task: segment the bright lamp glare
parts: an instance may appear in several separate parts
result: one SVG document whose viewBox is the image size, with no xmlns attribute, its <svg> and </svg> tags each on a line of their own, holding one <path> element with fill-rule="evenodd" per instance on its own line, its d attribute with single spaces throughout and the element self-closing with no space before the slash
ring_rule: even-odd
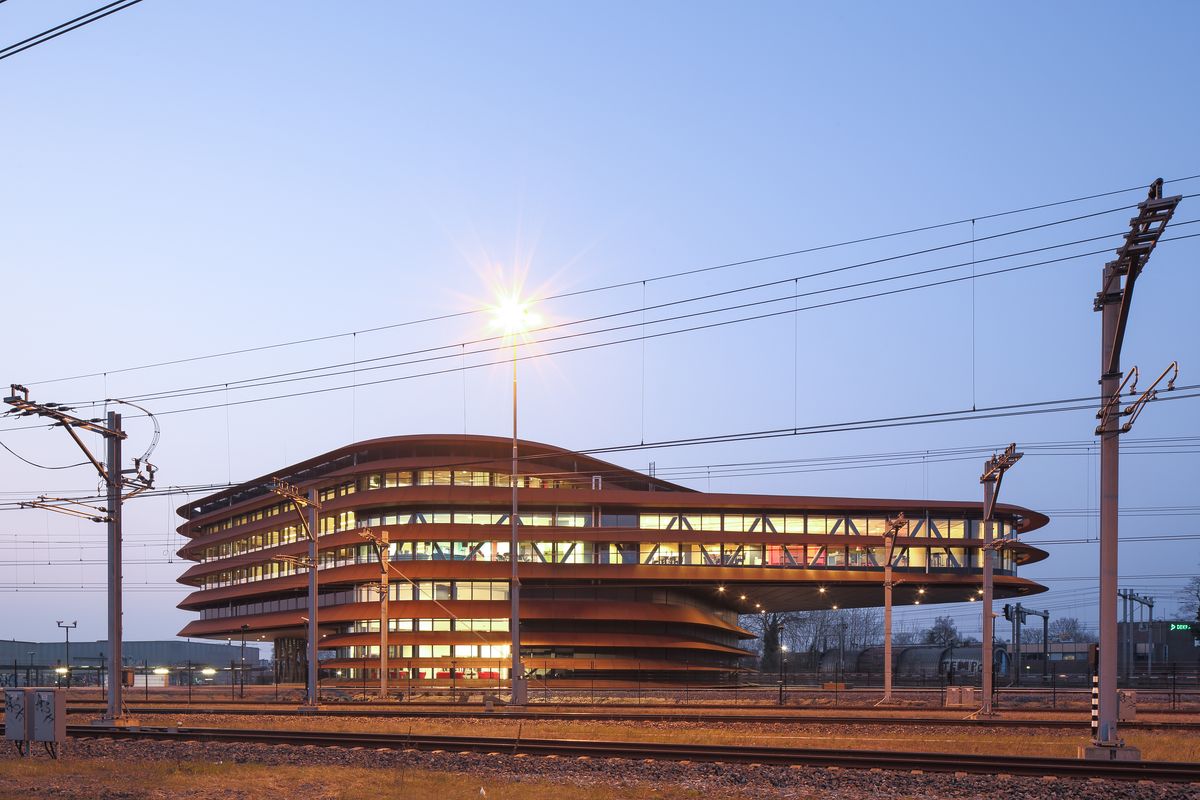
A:
<svg viewBox="0 0 1200 800">
<path fill-rule="evenodd" d="M 538 325 L 541 321 L 539 315 L 532 311 L 530 301 L 522 301 L 516 294 L 501 297 L 492 309 L 492 317 L 491 324 L 502 331 L 506 335 L 513 335 L 524 332 Z"/>
</svg>

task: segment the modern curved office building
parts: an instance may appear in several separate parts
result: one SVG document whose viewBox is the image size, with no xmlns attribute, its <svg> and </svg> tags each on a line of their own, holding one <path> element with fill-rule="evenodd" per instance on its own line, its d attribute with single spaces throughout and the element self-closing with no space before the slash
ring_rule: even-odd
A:
<svg viewBox="0 0 1200 800">
<path fill-rule="evenodd" d="M 981 583 L 981 503 L 708 493 L 694 490 L 554 446 L 521 441 L 518 486 L 521 658 L 531 678 L 713 682 L 727 679 L 748 661 L 743 644 L 754 636 L 738 623 L 740 616 L 760 612 L 882 605 L 884 548 L 888 519 L 905 514 L 893 555 L 896 604 L 960 602 L 974 597 Z M 426 435 L 377 439 L 346 446 L 179 508 L 188 542 L 178 553 L 194 563 L 179 580 L 195 589 L 179 606 L 198 614 L 180 636 L 272 641 L 280 680 L 303 680 L 308 593 L 306 534 L 293 503 L 272 492 L 275 477 L 317 494 L 320 663 L 327 677 L 352 682 L 378 679 L 380 634 L 379 565 L 374 547 L 362 537 L 363 529 L 388 533 L 390 561 L 388 640 L 390 677 L 394 686 L 444 683 L 451 675 L 460 685 L 505 683 L 509 675 L 511 439 L 484 436 Z M 1047 523 L 1046 516 L 1017 506 L 998 505 L 996 532 L 1008 540 L 996 568 L 996 597 L 1023 597 L 1045 588 L 1017 575 L 1017 567 L 1047 556 L 1014 538 Z"/>
</svg>

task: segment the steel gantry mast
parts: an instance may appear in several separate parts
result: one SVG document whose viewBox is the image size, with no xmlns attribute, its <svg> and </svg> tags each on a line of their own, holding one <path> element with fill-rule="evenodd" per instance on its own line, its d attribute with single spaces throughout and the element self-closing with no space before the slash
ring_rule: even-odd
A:
<svg viewBox="0 0 1200 800">
<path fill-rule="evenodd" d="M 37 403 L 29 399 L 29 390 L 21 385 L 12 383 L 10 396 L 4 402 L 12 408 L 6 413 L 17 417 L 39 416 L 53 420 L 52 426 L 65 429 L 95 469 L 106 486 L 106 506 L 93 508 L 74 501 L 65 501 L 66 507 L 61 508 L 48 497 L 27 505 L 79 516 L 107 525 L 108 646 L 109 650 L 108 702 L 105 716 L 97 722 L 106 725 L 136 725 L 137 721 L 129 717 L 124 711 L 122 673 L 122 532 L 123 502 L 152 487 L 156 468 L 146 460 L 157 442 L 157 429 L 150 447 L 142 457 L 133 459 L 132 469 L 122 469 L 122 442 L 128 437 L 122 428 L 122 415 L 116 412 L 108 412 L 106 420 L 79 418 L 70 413 L 73 409 L 58 403 Z M 107 444 L 103 464 L 82 440 L 78 431 L 100 434 Z M 68 506 L 82 506 L 96 513 L 81 512 Z"/>
<path fill-rule="evenodd" d="M 315 488 L 310 488 L 306 494 L 298 487 L 275 477 L 271 490 L 275 494 L 291 501 L 309 543 L 308 557 L 301 562 L 308 564 L 309 588 L 308 608 L 307 687 L 305 706 L 310 708 L 318 705 L 318 629 L 317 625 L 318 603 L 318 571 L 317 522 L 316 513 L 320 508 Z"/>
<path fill-rule="evenodd" d="M 1096 433 L 1100 438 L 1100 518 L 1099 591 L 1098 716 L 1095 737 L 1091 746 L 1080 748 L 1081 757 L 1108 760 L 1138 759 L 1141 755 L 1136 748 L 1126 747 L 1118 734 L 1118 694 L 1117 679 L 1118 633 L 1117 626 L 1119 434 L 1129 430 L 1137 416 L 1156 393 L 1158 385 L 1175 366 L 1169 367 L 1151 387 L 1126 408 L 1121 409 L 1121 398 L 1131 377 L 1130 395 L 1136 388 L 1136 368 L 1123 382 L 1120 357 L 1135 283 L 1181 200 L 1181 195 L 1162 197 L 1163 181 L 1160 177 L 1150 186 L 1147 199 L 1141 202 L 1115 258 L 1103 265 L 1101 289 L 1095 297 L 1094 310 L 1102 312 L 1100 400 Z M 1122 425 L 1121 416 L 1128 416 L 1129 420 Z M 1174 376 L 1167 388 L 1173 388 Z"/>
<path fill-rule="evenodd" d="M 980 479 L 984 492 L 982 527 L 983 531 L 983 597 L 982 620 L 982 704 L 978 713 L 981 717 L 993 715 L 992 704 L 994 687 L 993 634 L 994 619 L 992 610 L 994 591 L 993 573 L 996 554 L 1005 541 L 1001 538 L 993 541 L 993 516 L 1004 474 L 1024 455 L 1016 451 L 1016 443 L 1011 443 L 1001 455 L 993 455 L 985 464 Z"/>
<path fill-rule="evenodd" d="M 877 705 L 892 702 L 893 671 L 892 648 L 892 611 L 893 587 L 892 572 L 895 541 L 899 531 L 908 524 L 903 511 L 898 516 L 887 520 L 887 530 L 884 535 L 885 545 L 884 612 L 884 696 Z"/>
<path fill-rule="evenodd" d="M 372 547 L 378 559 L 380 567 L 380 582 L 373 587 L 379 592 L 380 602 L 380 679 L 379 696 L 382 701 L 388 698 L 388 676 L 389 602 L 389 576 L 388 569 L 390 557 L 389 533 L 387 529 L 383 529 L 377 533 L 369 528 L 359 530 L 359 536 L 367 540 Z"/>
</svg>

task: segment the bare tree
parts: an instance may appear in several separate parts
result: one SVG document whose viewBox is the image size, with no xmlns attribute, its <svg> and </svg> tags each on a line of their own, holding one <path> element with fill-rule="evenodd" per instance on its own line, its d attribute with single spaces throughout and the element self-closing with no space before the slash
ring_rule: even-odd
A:
<svg viewBox="0 0 1200 800">
<path fill-rule="evenodd" d="M 1193 576 L 1185 585 L 1181 592 L 1181 600 L 1179 604 L 1178 610 L 1181 616 L 1188 616 L 1200 621 L 1200 576 Z"/>
<path fill-rule="evenodd" d="M 897 630 L 893 630 L 893 644 L 899 646 L 909 646 L 921 643 L 921 634 L 914 622 L 910 621 L 905 623 Z"/>
<path fill-rule="evenodd" d="M 780 631 L 782 625 L 784 634 L 787 635 L 787 620 L 790 615 L 777 612 L 764 612 L 759 614 L 742 615 L 739 620 L 740 625 L 747 630 L 757 635 L 757 640 L 754 644 L 754 651 L 758 653 L 761 670 L 768 670 L 776 668 L 780 641 Z"/>
<path fill-rule="evenodd" d="M 1042 640 L 1042 630 L 1040 625 L 1035 626 L 1030 626 L 1022 627 L 1020 636 L 1022 644 L 1040 644 Z"/>
<path fill-rule="evenodd" d="M 763 613 L 741 616 L 740 624 L 760 637 L 754 650 L 759 654 L 760 666 L 764 671 L 772 671 L 778 668 L 777 658 L 782 644 L 791 655 L 788 659 L 795 663 L 814 663 L 822 653 L 842 645 L 848 650 L 855 650 L 877 645 L 882 641 L 882 611 L 873 607 L 872 608 L 818 610 L 782 613 Z"/>
<path fill-rule="evenodd" d="M 923 630 L 921 637 L 924 644 L 935 644 L 943 646 L 950 646 L 961 641 L 957 627 L 952 617 L 948 616 L 938 616 L 930 628 Z"/>
<path fill-rule="evenodd" d="M 1050 636 L 1053 641 L 1086 643 L 1097 641 L 1096 637 L 1077 617 L 1059 617 L 1051 621 L 1049 625 Z"/>
</svg>

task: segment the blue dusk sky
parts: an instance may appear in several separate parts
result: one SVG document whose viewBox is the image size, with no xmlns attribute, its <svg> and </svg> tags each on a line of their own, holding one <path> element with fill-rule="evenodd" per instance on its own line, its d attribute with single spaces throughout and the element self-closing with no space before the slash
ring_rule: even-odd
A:
<svg viewBox="0 0 1200 800">
<path fill-rule="evenodd" d="M 496 287 L 519 281 L 553 329 L 534 337 L 521 368 L 521 435 L 574 450 L 1089 397 L 1097 394 L 1100 316 L 1091 310 L 1103 265 L 1153 178 L 1184 198 L 1168 238 L 1200 234 L 1200 172 L 1196 3 L 1168 2 L 1138 14 L 1126 3 L 450 3 L 149 0 L 0 62 L 4 330 L 0 381 L 28 384 L 34 399 L 82 404 L 207 385 L 208 393 L 137 401 L 160 416 L 159 485 L 188 487 L 246 480 L 353 441 L 387 435 L 436 432 L 509 433 L 508 367 L 482 343 Z M 1011 416 L 613 453 L 608 459 L 704 490 L 860 497 L 978 499 L 980 467 L 991 449 L 1016 440 L 1028 454 L 1004 481 L 1002 500 L 1050 513 L 1052 524 L 1033 535 L 1052 555 L 1021 573 L 1051 587 L 1030 604 L 1095 624 L 1097 467 L 1094 407 Z M 6 639 L 57 640 L 56 619 L 78 619 L 77 639 L 105 637 L 103 526 L 38 510 L 10 510 L 16 499 L 95 490 L 93 469 L 41 470 L 0 452 L 0 594 Z M 1155 616 L 1169 616 L 1187 577 L 1200 571 L 1200 399 L 1152 404 L 1127 436 L 1122 478 L 1121 585 L 1159 598 Z M 1149 380 L 1177 358 L 1181 387 L 1200 385 L 1200 238 L 1162 243 L 1137 286 L 1123 357 Z M 174 508 L 188 499 L 180 493 L 133 500 L 127 509 L 126 634 L 132 639 L 170 638 L 185 624 Z M 13 0 L 0 6 L 0 45 L 18 41 L 100 5 L 96 0 Z M 20 421 L 0 422 L 0 443 L 46 467 L 80 461 L 66 434 Z M 899 624 L 923 627 L 943 612 L 977 636 L 979 608 L 966 605 L 904 609 Z M 247 389 L 237 381 L 340 364 L 337 374 Z M 141 454 L 153 432 L 144 418 L 130 418 L 129 456 Z M 315 338 L 312 342 L 141 369 L 134 367 Z M 834 466 L 822 458 L 907 454 Z M 817 250 L 813 248 L 918 228 L 927 230 Z M 768 468 L 715 468 L 765 460 L 793 462 Z"/>
</svg>

